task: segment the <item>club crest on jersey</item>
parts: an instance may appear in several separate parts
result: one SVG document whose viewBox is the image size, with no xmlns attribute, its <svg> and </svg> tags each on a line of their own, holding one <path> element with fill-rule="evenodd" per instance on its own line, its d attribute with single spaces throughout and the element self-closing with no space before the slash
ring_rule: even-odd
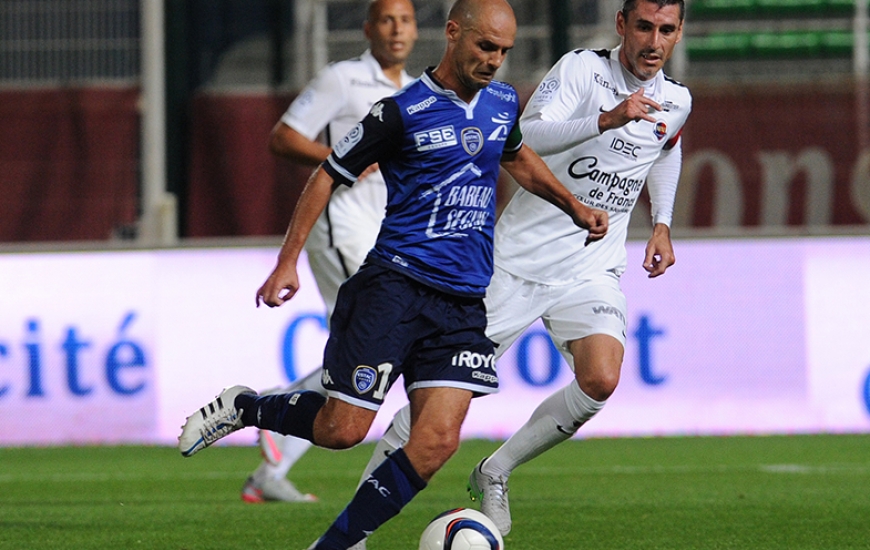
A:
<svg viewBox="0 0 870 550">
<path fill-rule="evenodd" d="M 666 136 L 667 132 L 667 124 L 663 121 L 657 121 L 654 126 L 654 134 L 658 140 L 662 140 Z"/>
<path fill-rule="evenodd" d="M 375 369 L 369 366 L 361 365 L 354 370 L 353 379 L 354 389 L 360 394 L 364 394 L 371 390 L 375 385 L 377 378 L 377 373 Z"/>
<path fill-rule="evenodd" d="M 461 142 L 463 147 L 468 154 L 473 156 L 480 151 L 483 143 L 483 136 L 481 130 L 475 127 L 462 129 L 461 136 Z"/>
</svg>

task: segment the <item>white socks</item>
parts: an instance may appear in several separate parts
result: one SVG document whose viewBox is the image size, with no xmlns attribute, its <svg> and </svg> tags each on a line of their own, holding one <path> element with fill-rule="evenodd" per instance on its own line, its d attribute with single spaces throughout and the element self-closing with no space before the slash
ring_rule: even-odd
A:
<svg viewBox="0 0 870 550">
<path fill-rule="evenodd" d="M 595 415 L 607 401 L 596 401 L 583 392 L 574 380 L 566 386 L 545 399 L 536 409 L 529 420 L 485 461 L 482 469 L 485 474 L 493 476 L 509 476 L 516 467 L 529 461 L 558 444 L 572 437 L 581 426 Z"/>
<path fill-rule="evenodd" d="M 387 455 L 399 448 L 404 446 L 410 436 L 410 426 L 411 422 L 410 413 L 410 404 L 407 404 L 396 413 L 390 426 L 378 442 L 369 461 L 364 470 L 359 482 L 360 484 L 366 480 L 369 476 L 385 459 Z"/>
<path fill-rule="evenodd" d="M 310 449 L 312 445 L 309 441 L 296 437 L 272 433 L 273 440 L 280 445 L 281 449 L 280 460 L 277 464 L 273 464 L 266 460 L 264 460 L 261 466 L 269 476 L 275 479 L 280 479 L 286 477 L 292 466 Z"/>
</svg>

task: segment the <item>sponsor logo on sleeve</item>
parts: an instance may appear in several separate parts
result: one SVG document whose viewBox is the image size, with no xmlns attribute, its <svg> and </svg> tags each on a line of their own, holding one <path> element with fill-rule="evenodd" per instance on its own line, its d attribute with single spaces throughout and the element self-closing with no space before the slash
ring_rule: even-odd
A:
<svg viewBox="0 0 870 550">
<path fill-rule="evenodd" d="M 359 143 L 363 136 L 364 131 L 362 123 L 360 122 L 352 129 L 334 146 L 333 151 L 337 158 L 341 158 L 357 144 Z"/>
<path fill-rule="evenodd" d="M 537 89 L 532 102 L 537 105 L 540 104 L 546 104 L 551 102 L 555 93 L 560 86 L 560 81 L 558 77 L 551 77 L 541 82 Z"/>
</svg>

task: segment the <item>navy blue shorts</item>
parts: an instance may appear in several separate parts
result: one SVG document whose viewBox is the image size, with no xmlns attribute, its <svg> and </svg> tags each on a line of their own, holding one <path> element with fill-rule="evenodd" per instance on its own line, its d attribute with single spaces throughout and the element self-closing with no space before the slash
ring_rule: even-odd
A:
<svg viewBox="0 0 870 550">
<path fill-rule="evenodd" d="M 379 265 L 366 264 L 340 288 L 335 309 L 330 324 L 330 335 L 325 348 L 322 378 L 323 385 L 330 396 L 370 410 L 378 410 L 394 381 L 403 374 L 406 391 L 429 387 L 450 387 L 466 389 L 478 394 L 495 393 L 498 387 L 492 342 L 485 336 L 486 314 L 483 299 L 458 297 L 427 286 L 396 271 Z"/>
</svg>

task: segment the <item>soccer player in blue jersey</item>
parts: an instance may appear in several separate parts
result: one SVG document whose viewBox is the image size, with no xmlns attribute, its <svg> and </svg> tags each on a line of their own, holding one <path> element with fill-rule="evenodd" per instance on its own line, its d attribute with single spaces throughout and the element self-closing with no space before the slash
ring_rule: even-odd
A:
<svg viewBox="0 0 870 550">
<path fill-rule="evenodd" d="M 411 428 L 409 442 L 394 452 L 361 484 L 350 503 L 312 549 L 348 549 L 398 513 L 415 496 L 458 448 L 460 428 L 472 397 L 497 391 L 493 344 L 485 335 L 486 315 L 483 299 L 493 271 L 493 238 L 496 179 L 502 165 L 522 187 L 552 203 L 584 229 L 583 240 L 598 241 L 607 233 L 607 213 L 583 205 L 555 178 L 537 154 L 522 144 L 517 93 L 511 86 L 492 80 L 515 39 L 516 19 L 506 0 L 458 0 L 451 9 L 445 32 L 448 46 L 439 65 L 392 97 L 377 102 L 366 117 L 337 144 L 325 163 L 312 175 L 297 204 L 273 272 L 257 292 L 256 300 L 274 308 L 291 299 L 299 286 L 296 263 L 308 235 L 336 185 L 349 185 L 371 164 L 378 162 L 388 188 L 387 211 L 376 243 L 362 268 L 340 288 L 324 355 L 322 381 L 329 397 L 308 390 L 261 397 L 244 385 L 230 388 L 188 418 L 178 442 L 182 454 L 188 457 L 237 429 L 254 426 L 300 437 L 329 449 L 353 447 L 365 437 L 390 386 L 402 374 L 411 405 Z"/>
</svg>

